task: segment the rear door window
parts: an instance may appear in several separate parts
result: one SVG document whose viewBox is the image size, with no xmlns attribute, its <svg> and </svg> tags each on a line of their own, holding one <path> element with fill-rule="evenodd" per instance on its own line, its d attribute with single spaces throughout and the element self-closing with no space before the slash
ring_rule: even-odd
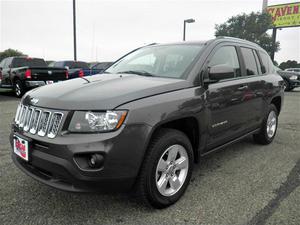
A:
<svg viewBox="0 0 300 225">
<path fill-rule="evenodd" d="M 255 54 L 256 54 L 253 49 L 241 47 L 241 51 L 244 59 L 246 70 L 246 75 L 249 76 L 254 75 L 258 75 L 259 73 L 259 71 L 257 65 L 257 64 L 254 53 Z"/>
</svg>

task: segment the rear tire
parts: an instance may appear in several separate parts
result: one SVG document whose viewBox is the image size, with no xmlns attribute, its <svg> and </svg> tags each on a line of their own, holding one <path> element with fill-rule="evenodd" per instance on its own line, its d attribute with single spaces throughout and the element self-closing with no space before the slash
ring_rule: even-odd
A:
<svg viewBox="0 0 300 225">
<path fill-rule="evenodd" d="M 165 208 L 179 200 L 184 193 L 189 183 L 192 172 L 194 159 L 192 146 L 186 135 L 180 131 L 172 129 L 161 129 L 151 141 L 146 155 L 141 168 L 139 177 L 136 186 L 137 193 L 143 202 L 155 208 Z"/>
<path fill-rule="evenodd" d="M 257 143 L 265 145 L 270 144 L 273 140 L 276 134 L 278 123 L 278 111 L 275 105 L 271 104 L 266 115 L 262 124 L 262 126 L 259 133 L 258 134 L 254 134 L 253 137 L 254 141 Z"/>
<path fill-rule="evenodd" d="M 20 80 L 15 80 L 14 85 L 14 92 L 16 96 L 16 97 L 21 98 L 25 93 L 25 88 L 23 84 Z"/>
</svg>

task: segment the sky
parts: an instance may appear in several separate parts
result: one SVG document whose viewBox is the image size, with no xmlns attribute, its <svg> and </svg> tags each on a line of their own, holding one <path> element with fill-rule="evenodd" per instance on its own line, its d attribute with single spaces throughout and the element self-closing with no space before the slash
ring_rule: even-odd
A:
<svg viewBox="0 0 300 225">
<path fill-rule="evenodd" d="M 238 14 L 262 11 L 262 0 L 128 0 L 76 0 L 77 28 L 77 59 L 85 61 L 113 61 L 130 51 L 138 47 L 152 43 L 162 43 L 182 41 L 183 31 L 183 19 L 194 18 L 196 23 L 187 24 L 186 33 L 186 40 L 205 40 L 214 38 L 215 24 L 223 23 L 229 18 Z M 32 57 L 41 57 L 47 60 L 64 60 L 73 59 L 73 35 L 72 0 L 0 0 L 0 51 L 10 48 L 19 50 Z M 290 59 L 300 61 L 300 27 L 288 28 L 277 31 L 277 39 L 281 44 L 281 50 L 275 54 L 275 60 L 279 63 Z M 295 2 L 299 0 L 269 0 L 267 5 Z"/>
</svg>

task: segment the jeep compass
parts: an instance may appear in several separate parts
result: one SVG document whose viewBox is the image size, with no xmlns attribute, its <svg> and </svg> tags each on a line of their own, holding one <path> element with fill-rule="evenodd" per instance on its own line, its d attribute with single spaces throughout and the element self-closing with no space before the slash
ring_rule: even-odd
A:
<svg viewBox="0 0 300 225">
<path fill-rule="evenodd" d="M 275 136 L 278 123 L 278 117 L 283 104 L 283 79 L 275 73 L 273 64 L 266 51 L 254 43 L 234 38 L 221 37 L 208 41 L 150 45 L 134 50 L 118 60 L 106 70 L 105 74 L 79 78 L 49 85 L 35 89 L 24 95 L 17 109 L 10 137 L 13 161 L 22 171 L 40 182 L 61 190 L 77 192 L 114 190 L 119 191 L 127 191 L 132 190 L 145 202 L 156 208 L 164 208 L 176 202 L 184 193 L 189 183 L 194 165 L 201 157 L 240 140 L 252 134 L 255 143 L 270 144 Z"/>
</svg>

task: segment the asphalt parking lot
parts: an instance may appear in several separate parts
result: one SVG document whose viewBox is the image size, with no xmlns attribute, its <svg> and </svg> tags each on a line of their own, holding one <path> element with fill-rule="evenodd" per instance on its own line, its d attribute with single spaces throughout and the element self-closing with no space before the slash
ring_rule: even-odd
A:
<svg viewBox="0 0 300 225">
<path fill-rule="evenodd" d="M 195 167 L 191 183 L 182 199 L 176 204 L 164 210 L 155 210 L 144 207 L 127 194 L 77 194 L 64 192 L 53 189 L 37 182 L 24 174 L 13 164 L 10 156 L 11 150 L 8 139 L 10 128 L 10 123 L 14 116 L 18 100 L 9 92 L 0 92 L 0 218 L 1 224 L 196 224 L 223 225 L 243 224 L 247 225 L 256 224 L 277 224 L 300 225 L 300 88 L 286 94 L 284 106 L 280 119 L 277 135 L 273 143 L 267 146 L 261 146 L 253 143 L 251 138 L 246 139 L 219 152 L 202 159 L 200 164 Z"/>
</svg>

